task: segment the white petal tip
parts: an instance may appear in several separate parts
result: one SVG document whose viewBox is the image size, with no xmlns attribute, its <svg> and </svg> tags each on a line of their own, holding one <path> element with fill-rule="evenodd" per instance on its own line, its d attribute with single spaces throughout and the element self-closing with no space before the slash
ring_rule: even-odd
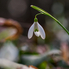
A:
<svg viewBox="0 0 69 69">
<path fill-rule="evenodd" d="M 33 33 L 38 37 L 40 36 L 40 32 L 39 31 L 37 32 L 37 31 Z"/>
<path fill-rule="evenodd" d="M 28 37 L 28 39 L 31 39 L 31 37 Z"/>
<path fill-rule="evenodd" d="M 41 38 L 44 39 L 46 38 Z"/>
<path fill-rule="evenodd" d="M 33 5 L 30 5 L 31 8 Z"/>
<path fill-rule="evenodd" d="M 28 33 L 28 39 L 31 39 L 32 37 L 32 35 L 31 37 Z"/>
<path fill-rule="evenodd" d="M 45 39 L 45 36 L 40 37 L 43 39 Z"/>
</svg>

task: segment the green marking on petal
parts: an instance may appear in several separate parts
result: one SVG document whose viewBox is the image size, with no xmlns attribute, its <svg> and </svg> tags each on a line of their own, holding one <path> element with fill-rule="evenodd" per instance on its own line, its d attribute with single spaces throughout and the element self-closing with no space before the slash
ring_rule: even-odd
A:
<svg viewBox="0 0 69 69">
<path fill-rule="evenodd" d="M 35 29 L 34 32 L 36 32 L 37 31 L 38 33 L 38 29 Z"/>
</svg>

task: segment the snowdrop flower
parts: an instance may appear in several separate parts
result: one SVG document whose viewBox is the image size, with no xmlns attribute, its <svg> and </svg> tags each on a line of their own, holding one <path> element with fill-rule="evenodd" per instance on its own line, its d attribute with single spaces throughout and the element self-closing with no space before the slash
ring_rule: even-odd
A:
<svg viewBox="0 0 69 69">
<path fill-rule="evenodd" d="M 38 23 L 38 19 L 36 18 L 34 18 L 34 22 L 30 28 L 29 27 L 28 36 L 29 39 L 32 38 L 33 34 L 34 31 L 34 33 L 37 37 L 41 36 L 42 39 L 45 39 L 45 33 L 43 27 Z"/>
</svg>

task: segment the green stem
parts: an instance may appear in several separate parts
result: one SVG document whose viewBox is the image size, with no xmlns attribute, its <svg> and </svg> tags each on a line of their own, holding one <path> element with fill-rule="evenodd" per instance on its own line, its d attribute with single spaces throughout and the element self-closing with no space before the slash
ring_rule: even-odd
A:
<svg viewBox="0 0 69 69">
<path fill-rule="evenodd" d="M 39 13 L 35 15 L 35 19 L 38 15 L 40 15 L 44 13 Z"/>
<path fill-rule="evenodd" d="M 42 14 L 46 15 L 50 17 L 56 21 L 67 33 L 69 36 L 69 32 L 59 21 L 47 12 L 36 6 L 32 5 L 31 6 L 31 7 L 38 11 Z M 37 13 L 36 17 L 38 15 Z"/>
</svg>

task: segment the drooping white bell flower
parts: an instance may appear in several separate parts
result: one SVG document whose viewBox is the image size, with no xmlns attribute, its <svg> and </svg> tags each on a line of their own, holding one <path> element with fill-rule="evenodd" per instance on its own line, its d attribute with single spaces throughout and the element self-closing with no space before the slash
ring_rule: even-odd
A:
<svg viewBox="0 0 69 69">
<path fill-rule="evenodd" d="M 35 17 L 34 22 L 30 28 L 29 27 L 28 36 L 29 39 L 32 38 L 33 34 L 34 31 L 34 33 L 37 37 L 41 36 L 42 39 L 45 39 L 45 32 L 42 26 L 38 23 L 38 19 L 36 18 Z"/>
</svg>

